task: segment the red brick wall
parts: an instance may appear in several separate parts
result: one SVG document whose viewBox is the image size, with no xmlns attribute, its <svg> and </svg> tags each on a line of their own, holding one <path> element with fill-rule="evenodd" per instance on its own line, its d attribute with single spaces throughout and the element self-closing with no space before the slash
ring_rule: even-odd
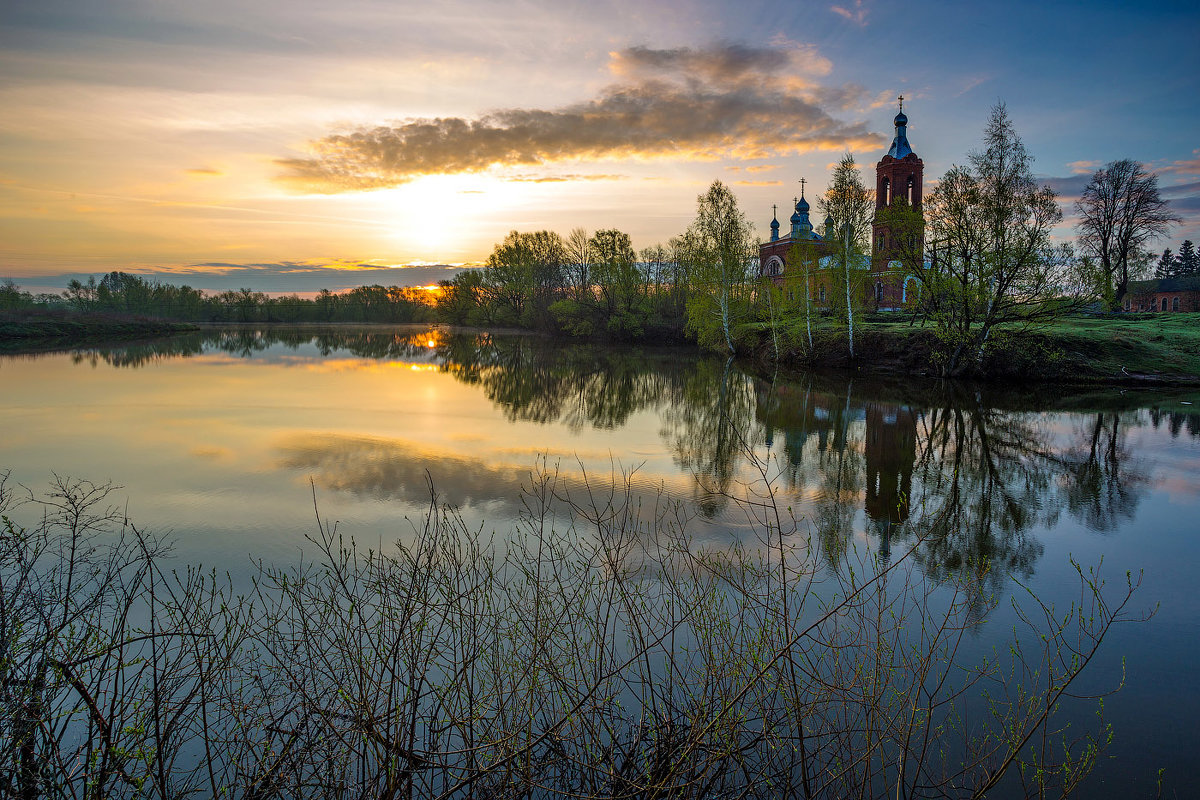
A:
<svg viewBox="0 0 1200 800">
<path fill-rule="evenodd" d="M 1159 292 L 1135 295 L 1131 295 L 1126 298 L 1126 310 L 1131 312 L 1146 311 L 1161 312 L 1164 298 L 1167 312 L 1178 311 L 1185 311 L 1189 312 L 1200 311 L 1200 291 L 1187 290 L 1172 292 Z M 1178 309 L 1175 308 L 1174 301 L 1178 297 Z"/>
</svg>

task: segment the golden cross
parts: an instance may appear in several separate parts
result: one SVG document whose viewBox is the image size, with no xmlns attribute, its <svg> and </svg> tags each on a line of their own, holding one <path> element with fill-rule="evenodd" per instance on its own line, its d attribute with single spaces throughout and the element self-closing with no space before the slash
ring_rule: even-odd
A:
<svg viewBox="0 0 1200 800">
<path fill-rule="evenodd" d="M 903 103 L 904 97 L 901 93 L 898 98 L 899 102 L 899 109 L 902 114 L 903 111 Z"/>
<path fill-rule="evenodd" d="M 806 179 L 802 177 L 799 182 L 801 183 L 802 188 L 802 192 L 801 197 L 805 196 L 804 195 L 804 188 L 806 183 Z"/>
</svg>

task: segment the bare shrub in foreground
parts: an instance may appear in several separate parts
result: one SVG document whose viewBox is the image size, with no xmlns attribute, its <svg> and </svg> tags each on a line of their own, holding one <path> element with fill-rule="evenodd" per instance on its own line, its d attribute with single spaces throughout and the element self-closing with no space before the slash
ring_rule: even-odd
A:
<svg viewBox="0 0 1200 800">
<path fill-rule="evenodd" d="M 964 663 L 960 648 L 978 618 L 979 593 L 968 577 L 934 584 L 913 567 L 921 536 L 886 560 L 854 551 L 833 570 L 776 493 L 770 464 L 758 464 L 760 477 L 738 497 L 755 538 L 721 549 L 696 545 L 687 509 L 660 497 L 641 506 L 627 476 L 566 495 L 553 469 L 533 472 L 519 527 L 500 536 L 471 529 L 435 495 L 411 543 L 379 553 L 319 522 L 312 557 L 292 566 L 261 566 L 251 590 L 240 598 L 212 574 L 166 572 L 159 566 L 165 549 L 106 504 L 109 487 L 59 478 L 44 497 L 16 496 L 0 482 L 0 507 L 37 504 L 42 520 L 24 528 L 5 518 L 0 554 L 1 787 L 16 797 L 763 797 L 981 797 L 1001 782 L 1029 796 L 1071 793 L 1105 743 L 1103 728 L 1072 742 L 1055 725 L 1053 715 L 1113 624 L 1126 620 L 1133 581 L 1110 597 L 1096 573 L 1080 571 L 1080 600 L 1069 610 L 1047 608 L 1031 595 L 1021 602 L 1028 635 L 984 663 Z M 991 713 L 986 726 L 962 724 L 973 703 Z"/>
</svg>

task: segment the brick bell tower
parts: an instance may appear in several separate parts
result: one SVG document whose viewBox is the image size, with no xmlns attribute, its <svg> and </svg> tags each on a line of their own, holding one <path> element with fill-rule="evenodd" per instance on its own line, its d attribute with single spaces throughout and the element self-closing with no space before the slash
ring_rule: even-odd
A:
<svg viewBox="0 0 1200 800">
<path fill-rule="evenodd" d="M 889 150 L 876 165 L 876 207 L 877 213 L 903 197 L 919 214 L 922 208 L 923 186 L 923 162 L 913 151 L 907 139 L 907 117 L 903 111 L 903 98 L 901 94 L 899 112 L 894 119 L 895 135 Z M 888 227 L 878 222 L 873 223 L 872 271 L 875 275 L 869 291 L 876 307 L 899 307 L 904 304 L 903 275 L 892 275 L 888 266 L 895 243 Z"/>
</svg>

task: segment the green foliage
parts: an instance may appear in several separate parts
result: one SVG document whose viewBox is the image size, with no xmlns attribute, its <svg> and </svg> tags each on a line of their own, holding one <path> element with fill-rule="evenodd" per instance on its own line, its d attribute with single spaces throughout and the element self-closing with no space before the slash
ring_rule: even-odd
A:
<svg viewBox="0 0 1200 800">
<path fill-rule="evenodd" d="M 687 328 L 702 346 L 720 349 L 732 354 L 736 349 L 732 328 L 748 316 L 750 295 L 749 268 L 758 251 L 752 228 L 729 188 L 715 180 L 706 193 L 697 197 L 697 216 L 681 240 L 692 290 L 687 299 Z"/>
<path fill-rule="evenodd" d="M 856 313 L 860 314 L 863 301 L 863 287 L 869 266 L 870 233 L 874 210 L 874 193 L 867 189 L 862 180 L 861 173 L 852 155 L 847 153 L 835 168 L 830 186 L 817 204 L 831 220 L 832 224 L 827 234 L 832 240 L 833 275 L 838 285 L 829 298 L 830 308 L 838 319 L 844 319 L 847 327 L 847 341 L 850 354 L 854 357 L 854 324 Z"/>
<path fill-rule="evenodd" d="M 994 329 L 1003 326 L 1028 326 L 1049 321 L 1096 298 L 1094 270 L 1075 258 L 1069 247 L 1053 245 L 1051 231 L 1062 218 L 1053 190 L 1037 184 L 1032 175 L 1031 160 L 1001 103 L 992 110 L 984 135 L 984 149 L 970 154 L 970 167 L 952 167 L 925 204 L 930 242 L 931 267 L 916 272 L 927 301 L 926 314 L 939 327 L 939 336 L 953 347 L 942 368 L 947 375 L 979 371 Z"/>
</svg>

